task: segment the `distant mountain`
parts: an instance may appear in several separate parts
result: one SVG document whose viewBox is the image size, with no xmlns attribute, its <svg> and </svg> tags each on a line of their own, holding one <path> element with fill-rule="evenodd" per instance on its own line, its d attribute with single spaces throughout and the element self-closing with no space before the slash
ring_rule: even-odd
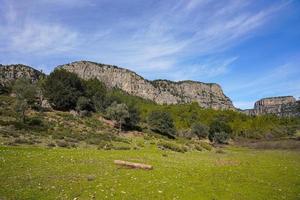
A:
<svg viewBox="0 0 300 200">
<path fill-rule="evenodd" d="M 58 66 L 76 74 L 83 79 L 87 79 L 96 78 L 105 83 L 109 87 L 116 87 L 132 95 L 138 96 L 155 102 L 159 104 L 173 104 L 197 102 L 201 107 L 217 109 L 235 109 L 230 99 L 226 96 L 224 94 L 220 85 L 213 83 L 205 83 L 193 81 L 186 81 L 174 82 L 167 80 L 160 80 L 150 81 L 145 79 L 139 75 L 127 69 L 121 68 L 115 66 L 85 61 L 80 61 Z"/>
<path fill-rule="evenodd" d="M 279 97 L 270 97 L 261 99 L 255 103 L 255 104 L 253 109 L 244 110 L 243 112 L 250 115 L 251 115 L 274 114 L 278 116 L 300 116 L 300 103 L 299 99 L 298 101 L 292 96 L 283 96 Z"/>
</svg>

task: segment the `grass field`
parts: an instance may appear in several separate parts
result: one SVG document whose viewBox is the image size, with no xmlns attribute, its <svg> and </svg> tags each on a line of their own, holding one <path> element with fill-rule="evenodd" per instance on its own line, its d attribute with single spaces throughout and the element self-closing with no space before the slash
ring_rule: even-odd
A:
<svg viewBox="0 0 300 200">
<path fill-rule="evenodd" d="M 274 200 L 278 199 L 293 200 L 300 199 L 300 156 L 299 151 L 259 150 L 252 150 L 244 148 L 227 148 L 223 154 L 210 151 L 180 153 L 160 150 L 155 147 L 150 147 L 139 150 L 112 150 L 108 151 L 92 149 L 70 149 L 56 148 L 52 149 L 35 147 L 7 147 L 1 146 L 0 151 L 0 199 L 131 199 L 186 199 L 191 200 L 195 199 L 204 200 Z M 117 167 L 112 162 L 116 159 L 146 163 L 154 166 L 153 170 L 148 171 L 136 169 L 129 169 Z"/>
</svg>

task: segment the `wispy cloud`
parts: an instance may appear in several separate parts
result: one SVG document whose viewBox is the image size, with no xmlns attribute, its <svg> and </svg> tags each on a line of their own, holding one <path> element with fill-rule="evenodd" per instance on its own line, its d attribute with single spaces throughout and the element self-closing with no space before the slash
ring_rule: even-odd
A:
<svg viewBox="0 0 300 200">
<path fill-rule="evenodd" d="M 140 72 L 151 71 L 163 71 L 178 68 L 179 64 L 184 62 L 187 57 L 199 57 L 217 53 L 237 44 L 252 32 L 266 23 L 271 15 L 284 4 L 277 4 L 259 9 L 248 10 L 248 1 L 241 0 L 237 1 L 228 0 L 221 3 L 216 1 L 190 0 L 181 0 L 174 5 L 173 1 L 161 2 L 151 9 L 151 12 L 137 18 L 124 18 L 116 23 L 110 25 L 109 30 L 103 30 L 96 27 L 90 32 L 85 32 L 81 30 L 76 30 L 76 26 L 62 24 L 60 20 L 44 21 L 33 15 L 22 16 L 14 7 L 15 3 L 9 3 L 5 13 L 6 23 L 0 24 L 1 29 L 7 29 L 7 34 L 0 35 L 0 44 L 5 47 L 5 51 L 17 52 L 24 54 L 53 54 L 70 53 L 75 57 L 80 57 L 105 62 L 117 64 L 131 68 Z M 198 71 L 206 71 L 205 76 L 220 75 L 226 67 L 214 66 L 207 67 L 205 63 L 199 63 L 191 66 L 191 70 L 198 67 Z M 67 0 L 57 1 L 43 0 L 38 3 L 47 7 L 47 4 L 58 4 L 68 6 L 83 6 L 90 5 L 91 1 L 73 1 Z M 232 58 L 224 58 L 223 63 Z M 31 9 L 30 4 L 27 9 Z"/>
<path fill-rule="evenodd" d="M 53 0 L 31 0 L 22 12 L 16 8 L 17 3 L 13 1 L 5 1 L 1 18 L 4 19 L 4 23 L 0 23 L 0 28 L 6 32 L 0 34 L 0 52 L 36 55 L 38 56 L 57 55 L 64 53 L 76 58 L 81 58 L 121 65 L 142 73 L 154 71 L 159 72 L 167 72 L 176 69 L 175 73 L 168 77 L 178 80 L 183 78 L 192 79 L 197 73 L 198 77 L 212 77 L 226 73 L 231 64 L 238 58 L 234 56 L 220 57 L 215 55 L 239 43 L 246 38 L 253 36 L 259 28 L 263 27 L 274 14 L 286 5 L 288 1 L 267 5 L 261 8 L 252 9 L 253 5 L 249 1 L 241 0 L 235 1 L 231 0 L 223 1 L 183 0 L 175 2 L 169 1 L 160 2 L 147 13 L 138 17 L 124 17 L 104 30 L 96 26 L 87 32 L 77 29 L 76 24 L 63 24 L 60 16 L 52 20 L 39 18 L 35 15 L 30 4 L 38 3 L 46 13 L 48 4 L 69 7 L 73 6 L 82 7 L 89 5 L 96 6 L 96 2 L 89 1 Z M 184 64 L 190 57 L 198 58 L 213 55 L 209 62 L 204 59 L 198 59 L 198 63 Z M 184 70 L 179 70 L 182 65 L 186 66 Z M 109 6 L 108 0 L 100 3 L 105 3 Z M 29 15 L 23 13 L 34 13 Z"/>
<path fill-rule="evenodd" d="M 245 78 L 242 82 L 239 80 L 233 80 L 233 82 L 227 84 L 227 92 L 235 95 L 235 100 L 234 98 L 235 105 L 241 108 L 252 108 L 255 101 L 259 100 L 260 98 L 276 96 L 283 96 L 290 95 L 296 97 L 300 97 L 300 79 L 298 78 L 300 75 L 300 70 L 299 65 L 296 58 L 296 60 L 292 62 L 288 62 L 273 69 L 265 72 L 261 73 L 259 77 L 253 77 Z M 246 101 L 240 101 L 243 99 L 247 99 Z M 253 101 L 248 101 L 251 99 Z"/>
</svg>

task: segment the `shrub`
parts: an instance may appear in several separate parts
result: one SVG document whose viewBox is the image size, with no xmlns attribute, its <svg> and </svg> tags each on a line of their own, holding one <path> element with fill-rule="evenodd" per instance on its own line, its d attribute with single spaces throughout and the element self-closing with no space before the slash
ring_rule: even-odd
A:
<svg viewBox="0 0 300 200">
<path fill-rule="evenodd" d="M 91 99 L 93 106 L 94 110 L 100 112 L 101 112 L 104 110 L 105 106 L 105 101 L 107 90 L 105 84 L 104 84 L 97 79 L 95 77 L 94 79 L 90 79 L 86 81 L 84 81 L 85 89 L 86 89 L 85 94 L 87 98 Z"/>
<path fill-rule="evenodd" d="M 100 149 L 107 150 L 111 150 L 113 148 L 113 144 L 110 142 L 101 141 L 98 146 L 99 151 Z"/>
<path fill-rule="evenodd" d="M 178 152 L 184 153 L 188 151 L 187 147 L 186 146 L 177 144 L 172 142 L 162 141 L 160 143 L 159 141 L 158 147 L 162 149 L 168 149 L 173 151 Z"/>
<path fill-rule="evenodd" d="M 30 145 L 35 144 L 35 141 L 33 140 L 28 139 L 24 138 L 18 138 L 14 140 L 14 143 L 19 144 L 29 144 Z"/>
<path fill-rule="evenodd" d="M 201 145 L 199 144 L 195 144 L 194 147 L 197 151 L 202 151 L 203 149 Z"/>
<path fill-rule="evenodd" d="M 123 146 L 113 146 L 113 149 L 116 150 L 131 150 L 131 147 L 129 146 L 125 146 L 121 145 Z"/>
<path fill-rule="evenodd" d="M 76 106 L 77 101 L 80 96 L 83 96 L 84 92 L 84 86 L 79 77 L 75 74 L 67 71 L 63 69 L 56 69 L 49 75 L 45 81 L 44 86 L 45 95 L 56 110 L 67 110 L 74 109 Z"/>
<path fill-rule="evenodd" d="M 225 151 L 221 149 L 217 149 L 215 152 L 219 154 L 224 154 L 225 152 Z"/>
<path fill-rule="evenodd" d="M 148 123 L 152 131 L 165 135 L 171 138 L 175 138 L 176 129 L 175 129 L 173 120 L 171 116 L 168 112 L 158 111 L 154 111 L 150 113 L 148 117 Z"/>
<path fill-rule="evenodd" d="M 191 133 L 195 135 L 200 139 L 203 139 L 207 137 L 209 133 L 209 127 L 203 124 L 199 123 L 196 123 L 192 125 L 191 129 Z"/>
<path fill-rule="evenodd" d="M 79 111 L 94 111 L 93 105 L 90 99 L 87 98 L 83 96 L 82 96 L 78 98 L 76 105 L 76 110 Z"/>
<path fill-rule="evenodd" d="M 95 137 L 91 137 L 92 138 L 89 138 L 85 141 L 89 144 L 96 145 L 98 145 L 102 142 L 101 138 Z"/>
<path fill-rule="evenodd" d="M 62 147 L 64 147 L 65 148 L 70 146 L 70 144 L 64 140 L 59 140 L 57 141 L 56 142 L 57 146 Z"/>
<path fill-rule="evenodd" d="M 210 151 L 212 150 L 212 146 L 209 144 L 205 142 L 199 142 L 199 144 L 202 148 L 207 150 Z"/>
<path fill-rule="evenodd" d="M 128 107 L 128 111 L 129 115 L 126 119 L 125 117 L 125 125 L 127 128 L 131 128 L 131 129 L 136 127 L 140 121 L 140 112 L 138 108 L 132 103 L 130 103 Z"/>
<path fill-rule="evenodd" d="M 51 142 L 46 145 L 49 147 L 56 147 L 56 144 L 52 142 Z"/>
<path fill-rule="evenodd" d="M 39 118 L 38 117 L 34 117 L 34 118 L 29 119 L 27 123 L 29 126 L 43 126 L 43 121 Z"/>
<path fill-rule="evenodd" d="M 36 101 L 37 89 L 35 85 L 30 83 L 30 81 L 26 79 L 19 79 L 14 83 L 13 87 L 13 91 L 16 95 L 16 101 L 15 108 L 17 113 L 19 113 L 20 117 L 24 123 L 26 119 L 26 111 L 35 104 Z"/>
<path fill-rule="evenodd" d="M 229 139 L 229 134 L 223 131 L 219 132 L 216 132 L 214 135 L 214 142 L 221 144 L 227 144 Z"/>
<path fill-rule="evenodd" d="M 115 101 L 113 104 L 106 109 L 107 116 L 111 119 L 116 120 L 118 122 L 119 126 L 119 131 L 121 131 L 122 127 L 122 126 L 125 122 L 125 119 L 129 117 L 129 114 L 127 105 L 122 103 L 123 104 L 117 104 Z"/>
<path fill-rule="evenodd" d="M 229 139 L 229 134 L 232 133 L 232 129 L 231 128 L 227 123 L 223 121 L 216 120 L 211 123 L 209 131 L 209 140 L 213 142 L 218 142 L 222 143 Z M 217 133 L 217 137 L 216 135 Z"/>
</svg>

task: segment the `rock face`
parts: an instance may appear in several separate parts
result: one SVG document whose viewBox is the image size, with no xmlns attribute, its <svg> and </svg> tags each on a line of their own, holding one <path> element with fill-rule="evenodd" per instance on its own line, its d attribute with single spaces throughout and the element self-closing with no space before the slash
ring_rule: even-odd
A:
<svg viewBox="0 0 300 200">
<path fill-rule="evenodd" d="M 132 95 L 138 96 L 155 102 L 161 104 L 172 104 L 196 102 L 202 107 L 206 108 L 221 109 L 235 109 L 230 99 L 226 96 L 224 94 L 221 88 L 218 84 L 210 83 L 204 83 L 192 81 L 188 81 L 174 82 L 166 80 L 161 80 L 149 81 L 129 70 L 114 66 L 108 65 L 85 61 L 81 61 L 79 62 L 74 62 L 69 64 L 58 66 L 58 67 L 77 74 L 80 78 L 87 79 L 96 78 L 105 83 L 108 88 L 116 87 Z"/>
<path fill-rule="evenodd" d="M 40 77 L 44 76 L 46 75 L 41 72 L 28 66 L 19 64 L 13 65 L 1 65 L 0 63 L 0 88 L 4 88 L 5 87 L 13 81 L 14 81 L 19 78 L 25 78 L 30 80 L 33 82 L 37 81 Z"/>
<path fill-rule="evenodd" d="M 281 97 L 274 97 L 264 98 L 256 102 L 253 109 L 250 109 L 243 111 L 247 114 L 252 115 L 273 114 L 274 114 L 278 116 L 300 116 L 300 101 L 296 101 L 295 97 L 289 96 L 283 96 Z"/>
</svg>

